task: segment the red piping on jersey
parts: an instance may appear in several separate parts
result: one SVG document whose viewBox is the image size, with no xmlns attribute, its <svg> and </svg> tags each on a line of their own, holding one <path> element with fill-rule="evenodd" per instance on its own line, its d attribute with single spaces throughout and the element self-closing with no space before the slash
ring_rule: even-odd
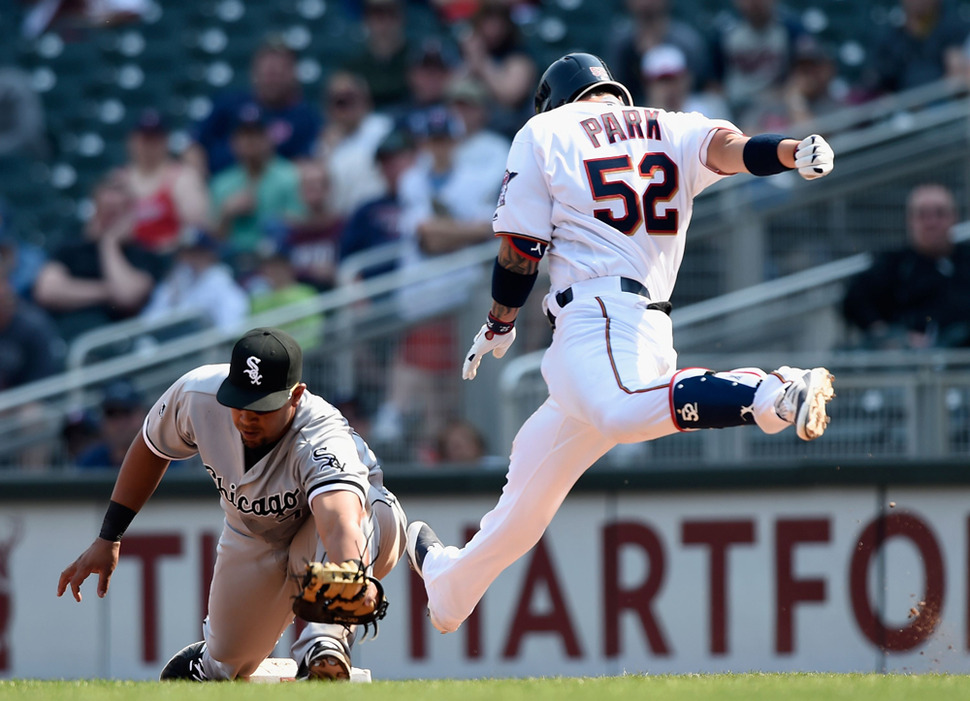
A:
<svg viewBox="0 0 970 701">
<path fill-rule="evenodd" d="M 547 246 L 551 243 L 534 237 L 508 232 L 499 232 L 495 234 L 496 237 L 517 238 L 542 244 Z M 529 254 L 516 247 L 516 252 L 525 257 L 533 261 L 537 262 L 541 261 L 541 257 L 536 257 Z"/>
<path fill-rule="evenodd" d="M 668 385 L 661 385 L 634 390 L 627 388 L 621 381 L 612 351 L 610 336 L 610 319 L 607 314 L 604 303 L 600 297 L 594 297 L 600 306 L 603 317 L 606 321 L 605 328 L 605 338 L 608 356 L 617 386 L 623 391 L 628 394 L 635 394 L 648 392 L 664 388 Z"/>
</svg>

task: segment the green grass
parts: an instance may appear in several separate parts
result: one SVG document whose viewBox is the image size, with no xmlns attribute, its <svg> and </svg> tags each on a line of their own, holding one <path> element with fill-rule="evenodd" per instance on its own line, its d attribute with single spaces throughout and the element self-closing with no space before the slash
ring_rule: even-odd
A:
<svg viewBox="0 0 970 701">
<path fill-rule="evenodd" d="M 866 701 L 965 701 L 970 698 L 970 676 L 940 675 L 746 674 L 642 676 L 500 680 L 379 682 L 352 686 L 353 701 L 556 701 L 599 701 L 648 699 L 654 701 L 823 701 L 827 700 Z M 213 684 L 100 681 L 57 681 L 14 680 L 0 682 L 0 699 L 20 699 L 34 701 L 172 701 L 199 699 L 215 701 L 299 701 L 304 699 L 317 701 L 333 692 L 317 683 L 251 684 Z"/>
</svg>

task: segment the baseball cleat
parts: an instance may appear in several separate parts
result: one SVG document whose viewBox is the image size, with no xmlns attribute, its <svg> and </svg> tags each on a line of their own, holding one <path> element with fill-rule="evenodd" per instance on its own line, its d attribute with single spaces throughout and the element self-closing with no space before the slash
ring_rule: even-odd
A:
<svg viewBox="0 0 970 701">
<path fill-rule="evenodd" d="M 793 424 L 800 439 L 807 441 L 814 440 L 823 434 L 830 420 L 826 413 L 826 404 L 835 396 L 832 383 L 835 378 L 826 368 L 820 367 L 805 371 L 785 366 L 775 371 L 788 385 L 775 404 L 776 413 L 783 419 Z"/>
<path fill-rule="evenodd" d="M 158 677 L 160 681 L 181 680 L 198 681 L 196 682 L 210 681 L 203 668 L 202 658 L 207 646 L 203 640 L 189 645 L 178 652 L 165 666 Z"/>
<path fill-rule="evenodd" d="M 329 638 L 324 638 L 312 646 L 298 669 L 296 676 L 296 680 L 309 679 L 332 681 L 342 681 L 350 679 L 351 665 L 349 652 L 342 642 Z"/>
<path fill-rule="evenodd" d="M 442 542 L 427 523 L 420 521 L 414 521 L 407 527 L 407 553 L 409 562 L 412 568 L 423 578 L 423 565 L 428 551 L 433 547 L 442 547 Z"/>
</svg>

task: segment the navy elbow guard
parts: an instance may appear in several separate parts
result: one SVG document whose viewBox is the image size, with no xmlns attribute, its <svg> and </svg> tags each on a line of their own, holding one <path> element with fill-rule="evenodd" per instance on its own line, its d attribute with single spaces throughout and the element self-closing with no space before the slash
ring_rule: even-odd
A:
<svg viewBox="0 0 970 701">
<path fill-rule="evenodd" d="M 524 305 L 531 291 L 538 276 L 538 271 L 528 274 L 523 274 L 511 271 L 502 266 L 496 257 L 492 277 L 492 298 L 497 303 L 510 308 L 519 308 Z"/>
<path fill-rule="evenodd" d="M 782 164 L 778 156 L 778 146 L 786 137 L 779 134 L 760 134 L 750 138 L 743 148 L 743 162 L 748 171 L 755 176 L 769 176 L 792 169 Z"/>
</svg>

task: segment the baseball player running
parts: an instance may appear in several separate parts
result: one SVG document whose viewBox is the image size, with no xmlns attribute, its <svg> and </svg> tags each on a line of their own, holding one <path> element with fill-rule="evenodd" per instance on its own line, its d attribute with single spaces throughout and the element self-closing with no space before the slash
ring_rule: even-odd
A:
<svg viewBox="0 0 970 701">
<path fill-rule="evenodd" d="M 302 380 L 302 349 L 293 338 L 279 329 L 259 328 L 246 333 L 233 347 L 230 364 L 205 365 L 185 374 L 158 399 L 129 450 L 117 478 L 99 538 L 59 575 L 58 597 L 69 587 L 76 600 L 81 602 L 80 586 L 90 574 L 99 574 L 97 594 L 104 598 L 118 560 L 123 532 L 156 489 L 170 462 L 199 454 L 221 497 L 226 523 L 219 541 L 202 641 L 187 646 L 172 658 L 161 673 L 160 679 L 224 680 L 248 677 L 271 652 L 294 617 L 292 607 L 299 590 L 299 576 L 310 562 L 329 560 L 326 564 L 353 561 L 378 579 L 388 574 L 403 553 L 405 516 L 395 497 L 382 485 L 382 471 L 374 455 L 336 408 L 309 392 Z M 291 648 L 300 678 L 349 679 L 351 666 L 350 653 L 357 627 L 332 623 L 308 623 Z M 384 595 L 376 583 L 368 580 L 362 601 L 373 608 Z"/>
<path fill-rule="evenodd" d="M 827 426 L 826 404 L 834 394 L 828 370 L 782 367 L 769 373 L 753 367 L 718 373 L 704 368 L 676 369 L 669 301 L 683 255 L 694 198 L 710 184 L 740 171 L 765 176 L 793 169 L 808 181 L 828 174 L 833 168 L 834 152 L 822 137 L 814 135 L 798 140 L 772 134 L 745 136 L 733 124 L 694 113 L 674 113 L 634 106 L 628 89 L 614 80 L 606 64 L 594 55 L 573 52 L 553 62 L 543 74 L 535 96 L 536 113 L 514 138 L 492 228 L 502 239 L 492 278 L 493 307 L 464 360 L 463 378 L 473 379 L 484 354 L 503 357 L 515 337 L 514 320 L 533 287 L 541 257 L 548 254 L 551 289 L 542 302 L 556 330 L 541 365 L 550 396 L 521 428 L 513 443 L 506 485 L 496 506 L 482 519 L 479 531 L 464 548 L 444 547 L 428 524 L 416 520 L 408 527 L 407 548 L 412 567 L 424 578 L 432 623 L 442 632 L 454 631 L 468 617 L 495 577 L 535 545 L 579 476 L 614 445 L 655 439 L 675 432 L 753 424 L 770 434 L 792 425 L 803 441 L 820 437 Z"/>
</svg>

